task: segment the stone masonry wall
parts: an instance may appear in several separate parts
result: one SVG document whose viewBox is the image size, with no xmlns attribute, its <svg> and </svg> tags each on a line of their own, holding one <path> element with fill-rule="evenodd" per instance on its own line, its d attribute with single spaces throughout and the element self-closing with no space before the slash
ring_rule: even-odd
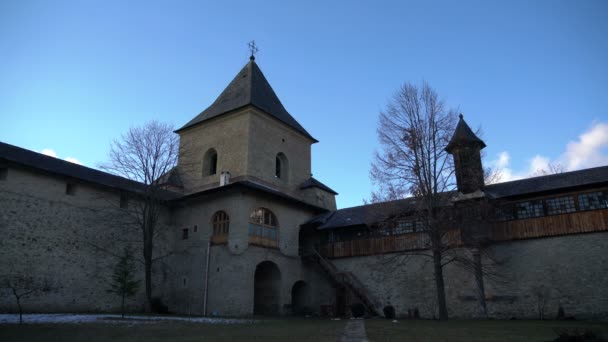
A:
<svg viewBox="0 0 608 342">
<path fill-rule="evenodd" d="M 211 246 L 209 280 L 208 313 L 229 316 L 249 315 L 253 313 L 254 276 L 257 265 L 264 261 L 272 261 L 277 265 L 281 274 L 281 305 L 291 304 L 291 288 L 297 280 L 304 280 L 310 288 L 312 308 L 318 308 L 320 304 L 329 304 L 331 300 L 331 291 L 327 282 L 319 273 L 304 266 L 298 256 L 299 225 L 309 219 L 314 214 L 307 209 L 301 209 L 255 192 L 239 190 L 233 190 L 220 194 L 214 195 L 212 201 L 204 197 L 189 201 L 174 211 L 174 219 L 176 226 L 174 253 L 169 259 L 170 281 L 166 284 L 169 295 L 170 310 L 181 313 L 203 314 L 206 264 L 207 243 L 212 231 L 211 216 L 220 209 L 228 214 L 230 220 L 228 244 Z M 248 244 L 248 224 L 250 212 L 259 207 L 268 208 L 275 214 L 279 223 L 279 249 L 253 246 Z M 185 240 L 181 239 L 181 231 L 184 227 L 189 229 L 189 238 Z M 197 232 L 192 231 L 196 224 Z"/>
<path fill-rule="evenodd" d="M 573 315 L 577 318 L 608 319 L 608 233 L 594 233 L 501 243 L 488 248 L 483 263 L 489 275 L 485 277 L 486 299 L 490 317 L 506 319 L 513 318 L 539 318 L 539 303 L 544 303 L 545 318 L 555 318 L 560 304 L 567 315 Z M 390 302 L 401 316 L 407 315 L 408 309 L 418 308 L 422 317 L 431 319 L 437 312 L 434 280 L 431 259 L 423 256 L 411 255 L 403 258 L 392 255 L 333 259 L 334 264 L 340 269 L 352 272 L 363 282 L 380 303 L 386 304 Z M 456 264 L 445 266 L 444 273 L 448 309 L 450 317 L 467 318 L 483 317 L 478 302 L 474 275 Z"/>
<path fill-rule="evenodd" d="M 25 310 L 43 312 L 69 312 L 118 311 L 121 305 L 118 296 L 106 293 L 117 258 L 123 251 L 124 246 L 131 245 L 137 259 L 141 254 L 141 240 L 139 231 L 128 223 L 125 210 L 119 208 L 119 193 L 71 180 L 76 185 L 74 195 L 65 194 L 66 179 L 48 174 L 13 167 L 9 169 L 7 179 L 0 182 L 0 277 L 13 277 L 17 275 L 32 276 L 38 283 L 48 283 L 50 291 L 33 294 L 23 300 Z M 1 288 L 0 311 L 16 311 L 16 303 L 9 290 Z M 143 280 L 140 290 L 135 297 L 126 301 L 130 310 L 142 310 L 144 302 Z M 136 277 L 143 278 L 143 267 L 136 261 Z"/>
</svg>

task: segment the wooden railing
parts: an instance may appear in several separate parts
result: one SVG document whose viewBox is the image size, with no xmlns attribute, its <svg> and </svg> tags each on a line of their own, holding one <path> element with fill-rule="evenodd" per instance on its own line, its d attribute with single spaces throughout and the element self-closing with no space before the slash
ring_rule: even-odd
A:
<svg viewBox="0 0 608 342">
<path fill-rule="evenodd" d="M 594 232 L 608 231 L 608 209 L 597 210 L 556 215 L 491 223 L 486 226 L 480 236 L 485 242 L 517 240 Z M 428 237 L 425 233 L 411 233 L 409 234 L 327 243 L 321 249 L 322 255 L 331 258 L 373 255 L 387 253 L 423 250 L 430 248 Z M 446 241 L 450 246 L 463 246 L 460 230 L 455 229 L 449 232 L 446 237 Z"/>
<path fill-rule="evenodd" d="M 228 235 L 226 234 L 222 235 L 212 235 L 211 238 L 211 242 L 213 245 L 226 244 L 227 244 L 228 240 Z"/>
<path fill-rule="evenodd" d="M 494 224 L 489 231 L 488 236 L 489 240 L 494 241 L 500 241 L 525 239 L 593 232 L 608 231 L 608 209 L 597 210 L 547 216 L 534 218 L 505 221 Z"/>
<path fill-rule="evenodd" d="M 324 255 L 331 258 L 357 256 L 371 255 L 404 251 L 409 251 L 424 250 L 430 248 L 430 243 L 428 235 L 424 233 L 408 233 L 410 234 L 396 235 L 364 239 L 352 240 L 329 243 L 322 247 L 322 251 Z M 447 244 L 452 245 L 460 245 L 462 244 L 459 230 L 454 229 L 447 232 L 445 239 Z"/>
<path fill-rule="evenodd" d="M 278 248 L 278 241 L 257 236 L 250 235 L 249 238 L 249 243 L 250 245 L 254 245 L 273 248 Z"/>
<path fill-rule="evenodd" d="M 311 255 L 324 272 L 330 277 L 332 281 L 347 288 L 357 297 L 358 297 L 371 315 L 380 315 L 382 312 L 382 306 L 373 297 L 364 285 L 353 273 L 340 271 L 337 268 L 331 261 L 324 258 L 320 253 L 313 249 L 313 254 Z"/>
</svg>

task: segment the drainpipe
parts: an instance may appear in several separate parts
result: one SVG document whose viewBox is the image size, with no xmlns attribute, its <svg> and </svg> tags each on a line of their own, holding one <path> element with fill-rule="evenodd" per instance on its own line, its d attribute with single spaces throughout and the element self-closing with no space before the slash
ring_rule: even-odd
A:
<svg viewBox="0 0 608 342">
<path fill-rule="evenodd" d="M 204 291 L 203 315 L 203 316 L 207 316 L 207 312 L 208 292 L 208 283 L 209 275 L 210 257 L 211 237 L 208 240 L 207 248 L 206 261 L 206 270 L 205 274 Z"/>
</svg>

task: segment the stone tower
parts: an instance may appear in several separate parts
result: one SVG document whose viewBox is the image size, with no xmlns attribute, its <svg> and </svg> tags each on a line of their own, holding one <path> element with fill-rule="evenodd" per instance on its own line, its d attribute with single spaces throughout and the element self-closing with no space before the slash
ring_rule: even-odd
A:
<svg viewBox="0 0 608 342">
<path fill-rule="evenodd" d="M 459 121 L 452 137 L 445 150 L 453 156 L 458 190 L 464 194 L 471 193 L 484 188 L 484 178 L 480 152 L 486 146 L 484 142 L 475 135 L 463 118 L 463 114 L 459 114 Z"/>
<path fill-rule="evenodd" d="M 172 173 L 170 180 L 178 179 L 177 185 L 173 184 L 172 190 L 188 194 L 192 194 L 240 181 L 246 181 L 264 185 L 284 194 L 323 208 L 335 209 L 335 192 L 313 178 L 311 170 L 311 146 L 318 141 L 309 134 L 284 107 L 257 64 L 252 55 L 249 61 L 234 78 L 211 105 L 175 132 L 180 135 L 180 152 L 178 166 Z"/>
</svg>

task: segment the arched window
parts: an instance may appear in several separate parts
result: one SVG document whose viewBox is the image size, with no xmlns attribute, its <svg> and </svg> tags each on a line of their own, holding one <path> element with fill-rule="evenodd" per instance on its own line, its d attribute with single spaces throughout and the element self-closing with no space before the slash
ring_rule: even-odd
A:
<svg viewBox="0 0 608 342">
<path fill-rule="evenodd" d="M 228 241 L 229 229 L 229 217 L 226 212 L 222 211 L 217 211 L 212 218 L 212 243 L 225 243 Z"/>
<path fill-rule="evenodd" d="M 265 208 L 257 208 L 251 212 L 249 222 L 249 242 L 253 244 L 271 247 L 278 247 L 278 222 L 275 215 L 269 210 Z"/>
<path fill-rule="evenodd" d="M 279 153 L 276 155 L 275 162 L 275 177 L 284 180 L 288 180 L 288 161 L 284 153 Z"/>
<path fill-rule="evenodd" d="M 211 148 L 205 154 L 203 160 L 203 176 L 215 175 L 217 171 L 217 161 L 218 157 L 217 153 L 215 149 Z"/>
</svg>

